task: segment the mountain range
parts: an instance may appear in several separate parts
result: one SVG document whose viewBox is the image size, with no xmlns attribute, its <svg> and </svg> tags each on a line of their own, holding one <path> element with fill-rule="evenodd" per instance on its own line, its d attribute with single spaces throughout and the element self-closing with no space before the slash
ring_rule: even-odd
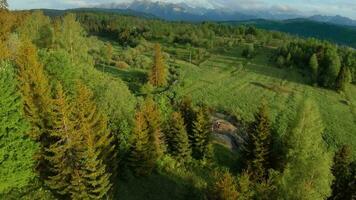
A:
<svg viewBox="0 0 356 200">
<path fill-rule="evenodd" d="M 122 12 L 124 10 L 130 10 L 138 13 L 142 13 L 155 16 L 162 19 L 173 21 L 188 21 L 192 22 L 209 21 L 239 21 L 260 19 L 273 20 L 283 20 L 301 18 L 313 21 L 348 26 L 356 26 L 356 21 L 349 18 L 338 15 L 334 16 L 330 16 L 316 15 L 307 17 L 295 10 L 291 10 L 274 7 L 264 10 L 250 10 L 234 8 L 236 9 L 231 9 L 217 5 L 210 4 L 207 6 L 199 6 L 199 4 L 189 3 L 169 3 L 168 1 L 144 0 L 134 0 L 134 1 L 123 3 L 113 3 L 97 5 L 95 8 L 104 9 L 109 9 L 113 11 L 117 9 Z M 192 0 L 187 2 L 193 2 Z"/>
</svg>

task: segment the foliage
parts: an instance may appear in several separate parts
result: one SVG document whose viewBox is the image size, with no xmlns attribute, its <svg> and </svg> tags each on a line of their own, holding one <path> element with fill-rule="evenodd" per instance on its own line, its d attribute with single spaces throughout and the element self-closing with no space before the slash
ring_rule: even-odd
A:
<svg viewBox="0 0 356 200">
<path fill-rule="evenodd" d="M 17 83 L 12 65 L 6 62 L 0 62 L 0 139 L 0 161 L 1 165 L 0 172 L 0 196 L 12 189 L 20 189 L 29 185 L 36 175 L 33 170 L 36 161 L 33 158 L 38 149 L 38 145 L 33 141 L 29 139 L 26 135 L 29 130 L 29 125 L 23 115 L 23 110 L 22 99 L 17 89 Z"/>
<path fill-rule="evenodd" d="M 190 141 L 192 149 L 193 157 L 197 159 L 200 159 L 209 158 L 211 149 L 210 123 L 209 114 L 207 108 L 204 106 L 200 106 L 196 114 L 196 116 L 195 120 L 193 124 L 193 129 L 192 136 L 190 139 Z"/>
<path fill-rule="evenodd" d="M 333 163 L 332 172 L 335 178 L 333 181 L 332 188 L 332 194 L 328 199 L 332 200 L 351 199 L 353 194 L 352 191 L 353 190 L 352 186 L 353 175 L 352 176 L 351 153 L 351 148 L 348 146 L 344 145 L 336 152 L 334 156 Z"/>
<path fill-rule="evenodd" d="M 289 148 L 287 156 L 287 164 L 282 176 L 282 180 L 280 182 L 280 197 L 287 199 L 325 199 L 331 194 L 331 185 L 333 178 L 331 171 L 332 160 L 331 155 L 327 150 L 322 137 L 323 129 L 323 125 L 317 109 L 313 103 L 307 100 L 301 108 L 295 125 L 288 139 L 288 144 Z"/>
<path fill-rule="evenodd" d="M 189 143 L 188 135 L 186 131 L 186 129 L 183 118 L 179 112 L 176 112 L 172 113 L 171 118 L 169 122 L 168 129 L 166 135 L 167 140 L 168 152 L 178 159 L 180 161 L 184 162 L 189 160 L 191 155 L 191 151 Z"/>
<path fill-rule="evenodd" d="M 245 148 L 243 152 L 244 157 L 244 161 L 248 171 L 252 172 L 251 178 L 257 182 L 261 182 L 265 180 L 268 176 L 268 170 L 270 167 L 272 143 L 271 127 L 268 115 L 267 105 L 264 102 L 259 109 L 255 116 L 255 120 L 250 126 L 248 131 L 248 135 L 247 144 L 245 144 Z"/>
<path fill-rule="evenodd" d="M 210 187 L 208 195 L 207 193 L 207 197 L 208 199 L 217 200 L 237 200 L 239 196 L 237 189 L 236 179 L 227 171 L 223 172 L 217 172 L 213 175 L 215 180 L 211 186 Z"/>
<path fill-rule="evenodd" d="M 156 44 L 155 47 L 155 54 L 154 63 L 151 71 L 149 77 L 149 81 L 153 86 L 158 87 L 165 86 L 167 83 L 167 73 L 165 68 L 163 59 L 161 53 L 161 48 L 159 44 Z"/>
</svg>

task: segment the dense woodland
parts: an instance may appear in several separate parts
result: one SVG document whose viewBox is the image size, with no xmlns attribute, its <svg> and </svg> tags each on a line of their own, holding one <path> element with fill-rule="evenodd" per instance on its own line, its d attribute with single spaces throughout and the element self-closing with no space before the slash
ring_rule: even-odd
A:
<svg viewBox="0 0 356 200">
<path fill-rule="evenodd" d="M 6 1 L 0 0 L 0 199 L 201 199 L 224 200 L 273 199 L 311 199 L 350 200 L 356 198 L 356 177 L 355 144 L 351 137 L 341 141 L 330 135 L 321 107 L 306 95 L 293 109 L 294 114 L 287 120 L 283 114 L 274 114 L 270 99 L 264 98 L 247 114 L 231 112 L 229 108 L 222 110 L 202 98 L 197 100 L 192 93 L 182 95 L 179 88 L 190 84 L 185 80 L 184 67 L 204 67 L 204 62 L 219 52 L 243 59 L 238 68 L 245 68 L 265 51 L 269 52 L 268 63 L 279 70 L 288 70 L 305 79 L 304 85 L 334 95 L 346 95 L 356 81 L 356 50 L 315 39 L 303 39 L 282 33 L 262 30 L 247 26 L 231 26 L 206 22 L 198 24 L 181 23 L 112 14 L 80 11 L 55 17 L 46 16 L 41 12 L 9 11 Z M 213 116 L 218 112 L 223 112 L 238 129 L 235 140 L 238 144 L 235 149 L 228 149 L 218 143 L 213 135 Z M 283 91 L 283 88 L 274 88 L 263 85 L 264 89 Z M 355 138 L 356 130 L 348 134 Z"/>
</svg>

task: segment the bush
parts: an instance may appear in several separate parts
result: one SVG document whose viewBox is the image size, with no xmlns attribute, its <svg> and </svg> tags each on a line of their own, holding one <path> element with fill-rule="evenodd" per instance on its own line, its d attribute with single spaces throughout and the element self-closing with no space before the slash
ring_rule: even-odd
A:
<svg viewBox="0 0 356 200">
<path fill-rule="evenodd" d="M 129 68 L 129 66 L 126 62 L 122 61 L 117 61 L 116 63 L 116 67 L 120 69 L 125 69 Z"/>
</svg>

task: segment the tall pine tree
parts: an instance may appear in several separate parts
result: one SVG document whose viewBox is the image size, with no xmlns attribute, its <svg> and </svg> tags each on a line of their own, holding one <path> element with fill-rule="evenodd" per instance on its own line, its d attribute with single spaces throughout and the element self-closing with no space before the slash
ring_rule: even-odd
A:
<svg viewBox="0 0 356 200">
<path fill-rule="evenodd" d="M 165 148 L 164 140 L 162 131 L 161 126 L 161 119 L 160 112 L 157 106 L 154 101 L 151 97 L 148 97 L 143 104 L 141 110 L 144 114 L 148 127 L 148 133 L 150 138 L 150 142 L 154 149 L 154 154 L 157 160 L 163 155 L 166 149 Z"/>
<path fill-rule="evenodd" d="M 333 181 L 332 188 L 332 195 L 327 199 L 331 200 L 335 200 L 352 199 L 352 189 L 351 187 L 353 179 L 352 174 L 351 166 L 352 160 L 351 148 L 348 146 L 344 145 L 336 152 L 334 156 L 333 162 L 332 172 L 335 178 Z"/>
<path fill-rule="evenodd" d="M 97 199 L 108 198 L 111 194 L 108 192 L 111 191 L 112 185 L 110 182 L 111 173 L 109 171 L 108 167 L 113 158 L 115 146 L 112 145 L 113 138 L 107 126 L 107 118 L 101 114 L 93 100 L 93 93 L 86 86 L 81 83 L 78 83 L 77 88 L 77 96 L 75 100 L 75 110 L 74 108 L 75 117 L 78 121 L 76 128 L 78 129 L 78 133 L 83 137 L 82 148 L 79 150 L 81 157 L 80 169 L 74 169 L 74 175 L 75 175 L 72 181 L 74 188 L 77 184 L 79 187 L 72 191 L 72 199 L 81 199 L 84 192 L 91 199 Z M 85 187 L 81 186 L 84 182 Z"/>
<path fill-rule="evenodd" d="M 267 177 L 267 173 L 270 166 L 269 162 L 270 160 L 271 143 L 272 139 L 271 132 L 271 127 L 270 122 L 268 116 L 268 112 L 267 108 L 266 103 L 262 103 L 258 111 L 255 115 L 255 120 L 250 126 L 248 131 L 249 133 L 246 146 L 245 145 L 245 150 L 244 154 L 245 158 L 244 161 L 248 171 L 252 173 L 251 178 L 256 181 L 260 182 L 264 181 Z"/>
<path fill-rule="evenodd" d="M 149 79 L 150 84 L 156 87 L 158 87 L 165 86 L 167 83 L 167 74 L 162 55 L 161 48 L 159 44 L 155 44 L 155 49 L 154 64 L 150 72 Z"/>
<path fill-rule="evenodd" d="M 4 62 L 0 62 L 0 161 L 1 165 L 0 170 L 0 194 L 3 194 L 12 189 L 20 189 L 30 183 L 35 176 L 33 170 L 35 162 L 33 156 L 38 149 L 38 145 L 27 137 L 26 133 L 29 129 L 29 125 L 25 119 L 22 111 L 23 103 L 17 88 L 17 82 L 13 68 L 9 63 Z"/>
<path fill-rule="evenodd" d="M 130 154 L 128 160 L 128 165 L 133 172 L 138 176 L 142 176 L 149 175 L 152 171 L 154 167 L 155 161 L 152 145 L 150 143 L 148 125 L 143 112 L 141 111 L 136 113 L 135 122 L 135 126 L 133 132 L 133 139 L 130 150 Z"/>
<path fill-rule="evenodd" d="M 186 129 L 183 118 L 179 112 L 174 112 L 171 117 L 168 130 L 166 135 L 167 137 L 168 152 L 179 160 L 183 162 L 189 160 L 191 153 L 188 136 L 186 130 Z"/>
<path fill-rule="evenodd" d="M 211 141 L 210 123 L 209 114 L 207 109 L 205 106 L 201 106 L 196 114 L 196 118 L 193 125 L 193 131 L 192 135 L 191 140 L 192 153 L 194 158 L 199 159 L 207 158 L 211 152 L 208 152 L 212 149 L 210 149 Z"/>
<path fill-rule="evenodd" d="M 50 175 L 46 179 L 46 183 L 52 191 L 58 195 L 66 196 L 68 197 L 71 190 L 71 181 L 75 168 L 80 167 L 78 161 L 80 158 L 79 151 L 82 144 L 82 136 L 75 131 L 76 121 L 73 115 L 73 105 L 68 100 L 63 90 L 62 86 L 58 82 L 56 89 L 56 94 L 53 100 L 50 115 L 51 123 L 51 127 L 49 131 L 50 137 L 57 141 L 47 148 L 46 158 L 50 167 Z"/>
</svg>

